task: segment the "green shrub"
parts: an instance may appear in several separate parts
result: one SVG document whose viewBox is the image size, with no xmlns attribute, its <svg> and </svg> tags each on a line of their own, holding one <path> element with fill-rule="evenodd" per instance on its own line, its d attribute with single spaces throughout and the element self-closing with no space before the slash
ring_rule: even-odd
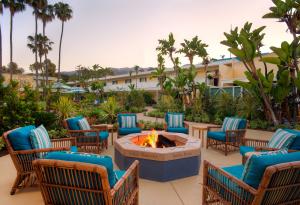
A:
<svg viewBox="0 0 300 205">
<path fill-rule="evenodd" d="M 258 119 L 256 120 L 251 120 L 249 124 L 250 124 L 250 128 L 253 129 L 267 129 L 270 125 L 270 123 L 266 121 Z"/>
<path fill-rule="evenodd" d="M 49 130 L 48 133 L 50 138 L 53 139 L 64 138 L 68 137 L 68 134 L 66 129 L 51 129 L 53 130 Z"/>
<path fill-rule="evenodd" d="M 216 107 L 218 116 L 222 119 L 223 119 L 226 117 L 235 116 L 236 114 L 236 99 L 232 97 L 233 96 L 225 92 L 220 94 L 216 97 Z"/>
<path fill-rule="evenodd" d="M 174 98 L 170 95 L 162 95 L 159 100 L 158 105 L 157 103 L 157 108 L 160 112 L 164 112 L 175 111 L 179 110 L 177 108 L 177 104 Z"/>
<path fill-rule="evenodd" d="M 144 94 L 140 91 L 136 90 L 132 90 L 127 97 L 125 104 L 125 105 L 126 110 L 128 110 L 133 107 L 139 108 L 143 108 L 145 107 L 145 103 L 143 95 Z"/>
<path fill-rule="evenodd" d="M 102 104 L 101 104 L 100 108 L 103 112 L 104 114 L 103 116 L 107 123 L 114 124 L 117 120 L 117 114 L 121 112 L 122 112 L 122 108 L 119 106 L 118 102 L 117 102 L 115 97 L 109 97 L 107 101 Z"/>
<path fill-rule="evenodd" d="M 145 111 L 145 109 L 136 107 L 131 107 L 131 109 L 130 107 L 128 111 L 131 113 L 143 113 L 141 112 Z"/>
<path fill-rule="evenodd" d="M 6 145 L 2 137 L 0 137 L 0 151 L 4 149 Z"/>
<path fill-rule="evenodd" d="M 147 114 L 146 115 L 151 117 L 164 118 L 165 113 L 163 112 L 158 111 L 160 110 L 154 110 L 147 112 Z"/>
<path fill-rule="evenodd" d="M 150 106 L 156 103 L 154 99 L 154 97 L 152 93 L 147 91 L 143 91 L 143 95 L 145 104 L 148 106 Z"/>
<path fill-rule="evenodd" d="M 164 123 L 157 122 L 147 121 L 140 120 L 139 123 L 144 125 L 143 130 L 153 130 L 151 129 L 159 130 L 163 130 L 164 128 Z"/>
<path fill-rule="evenodd" d="M 33 118 L 35 119 L 35 125 L 38 126 L 42 124 L 44 125 L 47 130 L 53 129 L 57 128 L 58 124 L 58 118 L 56 114 L 54 113 L 42 111 L 41 111 L 33 114 Z"/>
</svg>

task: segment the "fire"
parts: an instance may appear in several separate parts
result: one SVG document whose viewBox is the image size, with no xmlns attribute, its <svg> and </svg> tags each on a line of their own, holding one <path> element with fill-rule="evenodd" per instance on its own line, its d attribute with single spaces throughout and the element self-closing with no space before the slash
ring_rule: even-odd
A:
<svg viewBox="0 0 300 205">
<path fill-rule="evenodd" d="M 148 134 L 148 135 L 143 141 L 141 144 L 141 146 L 148 147 L 157 148 L 156 142 L 158 141 L 158 134 L 156 130 L 152 130 L 150 134 Z"/>
</svg>

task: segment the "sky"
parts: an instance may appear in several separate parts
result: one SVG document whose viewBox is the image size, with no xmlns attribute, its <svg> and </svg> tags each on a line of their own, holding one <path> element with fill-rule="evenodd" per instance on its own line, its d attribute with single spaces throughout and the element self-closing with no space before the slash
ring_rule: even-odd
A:
<svg viewBox="0 0 300 205">
<path fill-rule="evenodd" d="M 275 21 L 277 19 L 264 19 L 260 18 L 267 12 L 272 4 L 272 0 L 154 0 L 62 0 L 70 5 L 73 11 L 73 18 L 65 23 L 65 27 L 62 45 L 62 51 L 61 70 L 66 71 L 72 71 L 77 65 L 90 66 L 97 64 L 106 67 L 132 67 L 136 65 L 143 67 L 156 67 L 157 53 L 155 49 L 158 45 L 158 39 L 167 38 L 169 33 L 173 32 L 176 42 L 176 47 L 180 49 L 180 43 L 185 39 L 190 39 L 196 35 L 204 42 L 209 45 L 208 52 L 211 58 L 221 58 L 222 55 L 229 56 L 227 48 L 219 43 L 224 39 L 224 32 L 229 32 L 231 27 L 242 26 L 247 21 L 253 22 L 255 28 L 266 24 L 264 46 L 263 51 L 268 52 L 270 46 L 279 46 L 282 41 L 286 40 L 291 41 L 290 34 L 286 32 L 286 25 Z M 26 11 L 15 15 L 13 34 L 13 57 L 15 62 L 26 70 L 34 61 L 34 56 L 27 46 L 27 35 L 34 35 L 34 19 L 31 8 L 27 7 Z M 50 59 L 57 64 L 58 60 L 58 50 L 61 27 L 61 22 L 57 19 L 47 25 L 46 32 L 48 37 L 54 42 L 53 49 L 49 54 Z M 9 11 L 5 10 L 1 20 L 3 51 L 3 65 L 9 64 Z M 182 55 L 180 59 L 183 65 L 189 61 Z M 166 61 L 167 66 L 171 66 L 170 60 Z M 39 23 L 39 33 L 43 28 Z M 48 3 L 54 3 L 59 1 L 51 0 Z"/>
</svg>

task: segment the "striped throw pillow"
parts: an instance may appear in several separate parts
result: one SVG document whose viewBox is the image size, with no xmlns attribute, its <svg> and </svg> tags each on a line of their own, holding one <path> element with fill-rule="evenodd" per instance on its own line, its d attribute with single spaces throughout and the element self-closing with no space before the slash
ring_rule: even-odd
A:
<svg viewBox="0 0 300 205">
<path fill-rule="evenodd" d="M 226 117 L 224 120 L 222 127 L 222 129 L 224 132 L 228 130 L 238 130 L 239 125 L 241 121 L 241 119 L 237 118 L 232 118 Z"/>
<path fill-rule="evenodd" d="M 177 128 L 184 127 L 183 125 L 184 119 L 183 114 L 169 114 L 168 117 L 168 127 L 173 128 Z"/>
<path fill-rule="evenodd" d="M 293 142 L 296 137 L 296 135 L 292 133 L 286 131 L 282 129 L 278 129 L 274 134 L 268 144 L 268 147 L 271 148 L 284 149 L 288 149 Z"/>
<path fill-rule="evenodd" d="M 267 155 L 277 155 L 286 154 L 289 152 L 285 149 L 281 149 L 283 150 L 272 151 L 262 152 L 256 152 L 251 155 L 250 156 L 247 160 L 244 167 L 242 174 L 241 180 L 245 181 L 244 180 L 248 177 L 247 176 L 249 173 L 249 171 L 253 163 L 252 161 L 252 157 L 254 156 L 259 157 Z"/>
<path fill-rule="evenodd" d="M 81 118 L 83 119 L 78 120 L 78 124 L 81 130 L 91 130 L 91 128 L 86 118 Z"/>
<path fill-rule="evenodd" d="M 122 121 L 121 126 L 121 128 L 135 128 L 136 126 L 136 116 L 121 116 L 121 123 Z"/>
<path fill-rule="evenodd" d="M 31 130 L 31 133 L 30 138 L 32 146 L 34 149 L 38 149 L 51 148 L 52 146 L 52 144 L 49 136 L 47 131 L 43 125 L 40 125 L 38 128 Z M 41 158 L 43 158 L 44 157 L 46 153 L 40 153 L 37 155 Z"/>
</svg>

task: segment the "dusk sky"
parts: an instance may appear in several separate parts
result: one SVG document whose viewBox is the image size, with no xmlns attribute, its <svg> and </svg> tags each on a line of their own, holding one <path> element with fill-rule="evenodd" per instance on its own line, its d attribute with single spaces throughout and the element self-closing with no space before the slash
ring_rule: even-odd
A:
<svg viewBox="0 0 300 205">
<path fill-rule="evenodd" d="M 63 2 L 70 4 L 73 10 L 73 18 L 65 24 L 65 28 L 62 49 L 62 71 L 71 71 L 78 65 L 90 66 L 96 64 L 107 67 L 130 67 L 137 65 L 143 67 L 156 66 L 156 48 L 158 44 L 158 39 L 166 38 L 171 31 L 175 35 L 177 48 L 184 38 L 189 39 L 196 35 L 202 40 L 209 45 L 208 52 L 211 57 L 220 59 L 221 55 L 230 56 L 225 46 L 220 45 L 220 41 L 224 39 L 223 32 L 228 32 L 231 26 L 241 26 L 247 21 L 253 22 L 255 27 L 267 25 L 264 51 L 268 51 L 270 46 L 279 46 L 283 40 L 290 40 L 285 24 L 279 23 L 274 19 L 265 19 L 261 18 L 272 4 L 272 0 L 163 0 L 64 0 Z M 32 9 L 28 7 L 25 12 L 16 14 L 14 20 L 14 60 L 20 66 L 27 70 L 28 66 L 34 62 L 34 56 L 27 46 L 27 35 L 34 35 L 34 18 L 32 14 Z M 49 38 L 55 43 L 49 57 L 56 65 L 58 60 L 58 49 L 61 25 L 59 19 L 47 25 L 46 31 Z M 1 18 L 3 50 L 3 62 L 5 66 L 9 61 L 9 11 L 5 10 Z M 187 63 L 187 58 L 181 57 L 182 64 Z M 58 1 L 48 1 L 53 4 Z M 167 61 L 167 67 L 171 62 Z"/>
</svg>

